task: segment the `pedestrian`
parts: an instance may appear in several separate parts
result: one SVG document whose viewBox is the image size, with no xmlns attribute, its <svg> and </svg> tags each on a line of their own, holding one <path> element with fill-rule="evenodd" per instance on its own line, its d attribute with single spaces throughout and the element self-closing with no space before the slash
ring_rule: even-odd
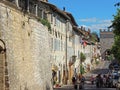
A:
<svg viewBox="0 0 120 90">
<path fill-rule="evenodd" d="M 106 82 L 107 78 L 106 75 L 103 75 L 103 86 L 106 87 Z"/>
<path fill-rule="evenodd" d="M 91 81 L 92 86 L 94 83 L 94 79 L 93 75 L 91 75 L 91 80 L 90 78 Z"/>
<path fill-rule="evenodd" d="M 99 81 L 100 79 L 99 83 L 100 81 L 100 87 L 103 87 L 103 79 L 100 73 Z"/>
<path fill-rule="evenodd" d="M 99 88 L 100 87 L 99 82 L 99 76 L 97 74 L 96 79 L 96 87 Z"/>
<path fill-rule="evenodd" d="M 100 88 L 101 86 L 102 88 L 103 82 L 101 75 L 102 74 L 98 74 L 96 77 L 96 87 Z"/>
<path fill-rule="evenodd" d="M 83 84 L 85 82 L 85 78 L 82 74 L 81 81 Z"/>
<path fill-rule="evenodd" d="M 109 81 L 108 87 L 113 87 L 113 80 L 111 75 L 109 75 L 108 78 L 108 83 Z"/>
<path fill-rule="evenodd" d="M 80 89 L 84 88 L 85 78 L 82 74 L 80 82 L 80 86 L 81 88 Z"/>
<path fill-rule="evenodd" d="M 73 86 L 76 82 L 76 77 L 74 76 L 73 75 L 72 80 Z"/>
</svg>

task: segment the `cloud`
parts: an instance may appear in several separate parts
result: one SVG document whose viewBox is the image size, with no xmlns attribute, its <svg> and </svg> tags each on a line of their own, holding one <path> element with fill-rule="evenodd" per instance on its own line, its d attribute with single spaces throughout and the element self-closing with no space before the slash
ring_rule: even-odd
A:
<svg viewBox="0 0 120 90">
<path fill-rule="evenodd" d="M 101 19 L 93 17 L 91 18 L 79 19 L 80 22 L 89 23 L 107 23 L 111 22 L 111 20 L 105 19 Z"/>
<path fill-rule="evenodd" d="M 110 25 L 110 23 L 102 23 L 100 24 L 95 24 L 88 26 L 89 28 L 94 30 L 105 29 L 109 27 Z"/>
<path fill-rule="evenodd" d="M 86 28 L 86 30 L 89 28 L 91 31 L 97 31 L 98 32 L 100 29 L 107 29 L 112 23 L 111 20 L 108 19 L 88 18 L 87 19 L 80 19 L 80 21 L 81 23 L 85 23 L 83 25 L 79 25 L 82 26 Z M 88 24 L 88 22 L 90 23 Z M 85 25 L 86 24 L 86 25 Z"/>
<path fill-rule="evenodd" d="M 91 18 L 81 19 L 78 21 L 83 22 L 97 22 L 97 18 L 93 18 L 95 17 Z"/>
<path fill-rule="evenodd" d="M 99 23 L 111 23 L 111 20 L 99 20 Z"/>
</svg>

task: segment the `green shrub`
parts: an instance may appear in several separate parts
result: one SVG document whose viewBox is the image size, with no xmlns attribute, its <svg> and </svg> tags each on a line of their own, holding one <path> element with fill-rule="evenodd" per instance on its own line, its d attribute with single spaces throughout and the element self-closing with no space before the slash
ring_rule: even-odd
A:
<svg viewBox="0 0 120 90">
<path fill-rule="evenodd" d="M 39 21 L 44 25 L 48 27 L 48 30 L 51 30 L 51 26 L 47 19 L 38 19 L 38 21 Z"/>
</svg>

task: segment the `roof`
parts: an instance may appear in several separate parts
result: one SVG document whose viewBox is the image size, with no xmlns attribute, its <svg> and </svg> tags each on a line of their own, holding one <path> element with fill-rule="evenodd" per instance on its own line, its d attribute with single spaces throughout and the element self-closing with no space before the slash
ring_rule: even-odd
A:
<svg viewBox="0 0 120 90">
<path fill-rule="evenodd" d="M 66 13 L 70 18 L 73 24 L 73 25 L 78 26 L 72 14 L 68 12 L 63 11 L 65 12 L 63 13 Z"/>
<path fill-rule="evenodd" d="M 63 11 L 59 9 L 54 5 L 47 2 L 39 1 L 42 3 L 47 5 L 55 12 L 59 13 L 59 15 L 63 16 L 67 21 L 67 19 L 70 20 L 70 17 L 63 12 Z"/>
<path fill-rule="evenodd" d="M 43 3 L 49 6 L 53 11 L 58 13 L 65 18 L 69 20 L 71 20 L 73 25 L 78 26 L 72 14 L 68 12 L 66 12 L 57 8 L 56 6 L 50 3 L 41 1 Z"/>
<path fill-rule="evenodd" d="M 81 29 L 76 26 L 73 26 L 73 30 L 77 32 L 78 34 L 82 34 L 83 36 L 83 32 L 80 30 Z"/>
</svg>

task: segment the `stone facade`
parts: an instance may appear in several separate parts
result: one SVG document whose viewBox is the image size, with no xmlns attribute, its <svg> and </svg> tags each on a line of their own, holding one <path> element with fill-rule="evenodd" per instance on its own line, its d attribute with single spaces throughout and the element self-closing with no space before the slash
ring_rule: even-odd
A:
<svg viewBox="0 0 120 90">
<path fill-rule="evenodd" d="M 100 32 L 100 38 L 101 50 L 101 54 L 103 59 L 105 59 L 105 53 L 107 49 L 111 49 L 112 46 L 114 42 L 114 36 L 113 31 L 106 30 L 108 31 L 104 30 L 102 31 L 101 29 Z"/>
<path fill-rule="evenodd" d="M 51 79 L 52 78 L 51 73 L 50 59 L 49 41 L 49 36 L 47 28 L 35 19 L 23 14 L 23 13 L 2 3 L 0 3 L 0 38 L 5 42 L 6 46 L 6 60 L 8 64 L 9 83 L 9 90 L 52 90 Z"/>
</svg>

